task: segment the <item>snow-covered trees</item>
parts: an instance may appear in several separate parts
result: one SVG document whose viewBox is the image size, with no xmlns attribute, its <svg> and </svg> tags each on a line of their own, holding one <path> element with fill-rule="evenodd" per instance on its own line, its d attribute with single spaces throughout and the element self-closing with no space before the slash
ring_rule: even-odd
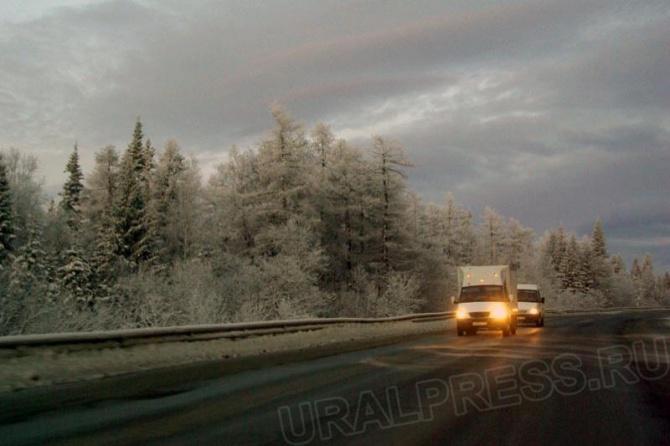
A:
<svg viewBox="0 0 670 446">
<path fill-rule="evenodd" d="M 599 218 L 595 223 L 593 229 L 591 241 L 593 255 L 597 257 L 604 258 L 608 257 L 604 232 L 601 220 Z"/>
<path fill-rule="evenodd" d="M 482 263 L 489 264 L 496 264 L 501 263 L 500 257 L 504 248 L 506 240 L 503 225 L 503 219 L 496 211 L 486 206 L 483 216 L 483 223 L 481 228 L 483 241 L 482 246 L 483 250 L 482 255 Z"/>
<path fill-rule="evenodd" d="M 562 227 L 549 232 L 540 244 L 539 252 L 540 256 L 537 263 L 539 274 L 538 280 L 542 285 L 550 304 L 574 306 L 613 305 L 657 305 L 664 302 L 663 285 L 663 277 L 655 274 L 651 256 L 646 256 L 641 262 L 635 257 L 629 273 L 622 257 L 618 255 L 609 256 L 603 224 L 598 220 L 594 225 L 591 237 L 585 237 L 580 240 L 573 234 L 568 235 Z"/>
<path fill-rule="evenodd" d="M 57 271 L 61 287 L 66 294 L 66 299 L 72 299 L 78 308 L 82 310 L 93 307 L 94 303 L 94 295 L 92 271 L 88 261 L 76 246 L 74 246 L 65 252 L 64 264 Z"/>
<path fill-rule="evenodd" d="M 30 230 L 34 222 L 41 221 L 44 216 L 45 197 L 42 190 L 42 182 L 36 178 L 38 162 L 36 157 L 29 155 L 23 154 L 16 149 L 10 149 L 2 155 L 6 169 L 6 173 L 11 193 L 12 214 L 14 231 L 14 246 L 17 250 L 21 246 L 31 237 Z"/>
<path fill-rule="evenodd" d="M 197 224 L 200 202 L 200 177 L 197 165 L 194 160 L 187 160 L 181 153 L 179 147 L 175 140 L 169 140 L 159 159 L 153 181 L 153 198 L 152 202 L 153 222 L 155 226 L 155 249 L 159 264 L 168 264 L 177 259 L 184 259 L 192 254 L 196 243 Z"/>
<path fill-rule="evenodd" d="M 639 278 L 637 279 L 638 295 L 640 304 L 651 304 L 656 303 L 659 297 L 659 293 L 657 291 L 657 283 L 651 256 L 647 255 L 644 258 L 641 268 Z"/>
<path fill-rule="evenodd" d="M 590 236 L 579 237 L 561 228 L 547 232 L 540 240 L 519 221 L 486 207 L 480 219 L 448 193 L 441 204 L 426 203 L 406 185 L 406 169 L 411 166 L 400 146 L 377 136 L 359 147 L 338 138 L 327 125 L 319 124 L 307 132 L 281 108 L 273 108 L 274 128 L 256 146 L 243 150 L 233 147 L 204 186 L 197 163 L 171 139 L 158 151 L 146 137 L 140 120 L 136 122 L 131 142 L 121 155 L 111 145 L 98 151 L 93 169 L 84 176 L 79 163 L 80 148 L 76 145 L 65 168 L 67 176 L 59 204 L 52 200 L 47 209 L 39 181 L 35 179 L 36 160 L 14 150 L 0 157 L 0 333 L 12 333 L 323 316 L 385 316 L 416 311 L 446 310 L 448 297 L 456 292 L 455 265 L 510 263 L 521 280 L 540 284 L 549 305 L 580 306 L 605 305 L 653 305 L 670 300 L 670 275 L 657 277 L 650 257 L 634 261 L 630 274 L 621 256 L 610 256 L 602 223 L 597 221 Z"/>
<path fill-rule="evenodd" d="M 83 187 L 83 174 L 79 162 L 78 148 L 76 144 L 66 166 L 65 172 L 69 175 L 64 185 L 62 193 L 61 206 L 66 216 L 68 225 L 73 231 L 77 229 L 79 225 L 81 211 L 80 206 Z"/>
<path fill-rule="evenodd" d="M 138 120 L 135 126 L 132 140 L 122 158 L 120 166 L 118 192 L 115 198 L 114 215 L 118 244 L 118 251 L 127 262 L 131 269 L 135 270 L 142 264 L 151 260 L 154 254 L 152 250 L 152 243 L 147 200 L 150 193 L 149 174 L 152 163 L 153 150 L 149 144 L 145 146 L 143 142 L 144 138 L 142 123 Z"/>
<path fill-rule="evenodd" d="M 12 250 L 12 243 L 14 236 L 14 223 L 12 213 L 12 200 L 9 183 L 7 176 L 7 170 L 2 156 L 0 153 L 0 271 L 4 268 L 4 264 L 9 254 Z"/>
<path fill-rule="evenodd" d="M 406 186 L 404 181 L 406 177 L 403 168 L 410 166 L 401 147 L 393 143 L 389 143 L 380 137 L 375 137 L 373 142 L 372 157 L 372 175 L 369 219 L 378 229 L 378 236 L 372 239 L 371 248 L 373 250 L 372 263 L 377 284 L 378 296 L 383 294 L 389 284 L 388 280 L 392 272 L 407 270 L 406 262 L 411 258 L 408 251 L 412 249 L 411 245 L 407 243 L 408 237 L 404 220 L 407 204 Z"/>
<path fill-rule="evenodd" d="M 304 135 L 302 127 L 291 118 L 282 108 L 274 107 L 272 113 L 276 124 L 271 136 L 262 141 L 258 151 L 257 161 L 259 188 L 265 192 L 257 196 L 257 204 L 260 218 L 271 225 L 285 223 L 290 218 L 300 218 L 305 223 L 309 223 L 311 209 L 307 198 L 310 193 L 309 157 L 308 142 Z"/>
<path fill-rule="evenodd" d="M 14 253 L 8 277 L 9 281 L 6 291 L 3 295 L 1 305 L 3 315 L 2 319 L 3 325 L 0 330 L 4 334 L 12 332 L 25 332 L 29 323 L 34 316 L 43 310 L 42 306 L 46 301 L 49 294 L 48 266 L 45 262 L 46 254 L 41 243 L 41 231 L 35 222 L 31 222 L 27 232 L 28 236 L 26 242 Z"/>
<path fill-rule="evenodd" d="M 113 146 L 107 146 L 95 154 L 95 163 L 92 173 L 86 177 L 86 186 L 84 190 L 83 205 L 83 209 L 87 219 L 94 220 L 102 213 L 106 213 L 109 215 L 114 204 L 116 191 L 118 186 L 119 164 L 119 158 L 118 154 Z"/>
</svg>

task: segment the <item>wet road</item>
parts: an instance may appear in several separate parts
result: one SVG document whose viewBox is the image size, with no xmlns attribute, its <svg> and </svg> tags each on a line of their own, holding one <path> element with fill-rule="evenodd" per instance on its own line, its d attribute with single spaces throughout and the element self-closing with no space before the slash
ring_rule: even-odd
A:
<svg viewBox="0 0 670 446">
<path fill-rule="evenodd" d="M 187 384 L 167 386 L 160 377 L 138 376 L 137 381 L 153 379 L 151 386 L 159 391 L 134 395 L 128 391 L 116 393 L 95 383 L 71 390 L 82 394 L 61 408 L 50 407 L 49 393 L 42 389 L 39 394 L 24 393 L 20 398 L 0 399 L 0 444 L 93 444 L 97 445 L 140 444 L 366 444 L 392 445 L 455 444 L 670 444 L 670 374 L 668 369 L 670 334 L 670 311 L 633 311 L 546 317 L 546 328 L 521 327 L 516 336 L 505 338 L 494 332 L 458 338 L 450 327 L 444 333 L 387 346 L 212 378 L 194 379 Z"/>
</svg>

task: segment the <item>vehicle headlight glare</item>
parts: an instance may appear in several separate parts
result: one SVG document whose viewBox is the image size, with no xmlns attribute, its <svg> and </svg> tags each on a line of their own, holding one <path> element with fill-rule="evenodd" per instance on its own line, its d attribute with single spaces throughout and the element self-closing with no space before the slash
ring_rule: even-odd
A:
<svg viewBox="0 0 670 446">
<path fill-rule="evenodd" d="M 463 309 L 458 309 L 456 312 L 456 318 L 459 319 L 465 319 L 469 317 L 468 312 L 467 312 Z"/>
<path fill-rule="evenodd" d="M 538 309 L 536 308 L 532 308 L 529 310 L 529 314 L 536 315 L 538 314 Z"/>
<path fill-rule="evenodd" d="M 508 315 L 507 309 L 503 307 L 496 307 L 491 310 L 491 317 L 497 319 L 503 319 L 507 317 Z"/>
</svg>

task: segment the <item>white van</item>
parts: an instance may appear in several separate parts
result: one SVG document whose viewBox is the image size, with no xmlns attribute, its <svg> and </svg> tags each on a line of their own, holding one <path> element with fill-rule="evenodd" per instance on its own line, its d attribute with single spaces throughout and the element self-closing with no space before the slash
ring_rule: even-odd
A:
<svg viewBox="0 0 670 446">
<path fill-rule="evenodd" d="M 537 285 L 533 284 L 518 284 L 517 288 L 518 302 L 518 319 L 519 323 L 532 323 L 539 327 L 544 326 L 544 300 Z"/>
<path fill-rule="evenodd" d="M 456 304 L 457 333 L 459 337 L 465 334 L 474 334 L 480 329 L 488 329 L 501 330 L 504 336 L 516 334 L 517 320 L 517 290 L 516 277 L 513 270 L 508 265 L 496 265 L 494 266 L 466 266 L 458 268 L 459 286 L 459 296 L 451 300 Z"/>
</svg>

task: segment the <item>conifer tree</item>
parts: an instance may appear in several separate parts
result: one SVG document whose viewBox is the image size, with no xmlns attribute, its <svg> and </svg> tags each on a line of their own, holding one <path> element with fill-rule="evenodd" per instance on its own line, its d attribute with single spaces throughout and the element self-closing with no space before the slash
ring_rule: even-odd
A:
<svg viewBox="0 0 670 446">
<path fill-rule="evenodd" d="M 79 161 L 78 147 L 76 143 L 64 171 L 69 175 L 64 185 L 62 194 L 61 206 L 66 215 L 66 220 L 69 226 L 72 230 L 76 230 L 79 226 L 81 209 L 80 208 L 82 191 L 84 187 L 82 182 L 83 176 Z"/>
<path fill-rule="evenodd" d="M 605 237 L 601 220 L 599 218 L 595 223 L 593 228 L 592 239 L 592 249 L 593 255 L 600 258 L 604 258 L 608 256 Z"/>
<path fill-rule="evenodd" d="M 579 252 L 579 262 L 576 276 L 579 282 L 578 289 L 583 292 L 588 292 L 593 288 L 596 282 L 595 277 L 594 264 L 597 258 L 594 253 L 592 247 L 589 243 L 583 243 Z"/>
<path fill-rule="evenodd" d="M 41 232 L 36 222 L 31 222 L 27 231 L 28 237 L 25 243 L 15 252 L 9 273 L 9 284 L 7 292 L 2 298 L 2 309 L 5 314 L 2 319 L 11 332 L 18 333 L 24 332 L 31 315 L 38 312 L 49 296 L 48 269 L 46 263 L 47 255 L 42 246 L 41 239 Z"/>
<path fill-rule="evenodd" d="M 563 260 L 567 246 L 566 236 L 564 228 L 561 225 L 555 233 L 556 234 L 556 238 L 555 242 L 552 247 L 553 249 L 551 253 L 552 261 L 556 272 L 560 272 L 560 265 Z"/>
<path fill-rule="evenodd" d="M 87 185 L 83 202 L 83 210 L 90 224 L 92 248 L 88 254 L 91 272 L 91 287 L 95 294 L 104 297 L 111 295 L 114 282 L 119 271 L 119 239 L 117 231 L 117 223 L 115 219 L 118 215 L 116 207 L 121 200 L 119 196 L 119 157 L 113 146 L 108 146 L 97 152 L 95 158 L 95 165 L 92 173 L 87 176 Z"/>
<path fill-rule="evenodd" d="M 626 266 L 624 261 L 622 257 L 618 255 L 613 255 L 611 259 L 612 270 L 614 274 L 621 274 L 626 272 Z"/>
<path fill-rule="evenodd" d="M 0 271 L 3 267 L 3 264 L 12 250 L 12 241 L 14 237 L 14 230 L 12 214 L 12 200 L 9 182 L 7 176 L 7 172 L 2 155 L 0 153 Z"/>
<path fill-rule="evenodd" d="M 65 261 L 58 271 L 58 275 L 60 279 L 61 287 L 75 302 L 79 310 L 83 310 L 86 308 L 92 308 L 94 303 L 92 285 L 92 271 L 89 262 L 83 255 L 76 243 L 72 248 L 68 249 L 65 254 Z"/>
<path fill-rule="evenodd" d="M 115 215 L 119 254 L 128 261 L 131 268 L 136 269 L 143 263 L 149 262 L 153 256 L 151 249 L 152 243 L 147 205 L 149 187 L 147 175 L 148 151 L 143 144 L 143 129 L 139 118 L 135 126 L 132 140 L 123 156 L 120 169 L 118 194 L 115 207 Z"/>
<path fill-rule="evenodd" d="M 573 234 L 570 239 L 563 254 L 559 272 L 563 288 L 574 293 L 578 284 L 577 279 L 577 271 L 579 264 L 579 249 L 576 238 Z"/>
</svg>

